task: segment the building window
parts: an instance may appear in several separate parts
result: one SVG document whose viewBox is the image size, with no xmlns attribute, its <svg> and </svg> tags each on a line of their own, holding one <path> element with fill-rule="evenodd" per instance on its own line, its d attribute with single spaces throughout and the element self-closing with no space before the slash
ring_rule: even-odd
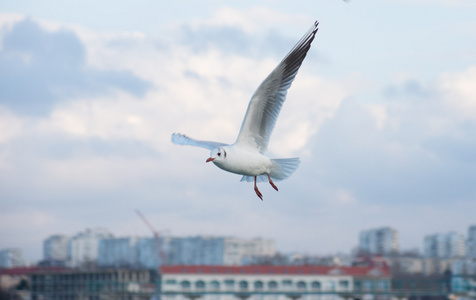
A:
<svg viewBox="0 0 476 300">
<path fill-rule="evenodd" d="M 299 281 L 297 284 L 297 289 L 300 291 L 305 291 L 307 289 L 307 285 L 306 282 L 302 281 Z"/>
<path fill-rule="evenodd" d="M 188 281 L 183 281 L 182 280 L 181 285 L 182 290 L 189 291 L 191 286 L 190 282 Z"/>
<path fill-rule="evenodd" d="M 195 283 L 195 287 L 197 291 L 201 291 L 205 290 L 205 282 L 200 280 L 201 281 L 198 281 Z"/>
<path fill-rule="evenodd" d="M 257 291 L 262 291 L 264 287 L 264 285 L 262 281 L 256 281 L 254 284 L 254 289 Z"/>
<path fill-rule="evenodd" d="M 363 289 L 366 291 L 373 291 L 374 289 L 374 281 L 372 280 L 367 280 L 363 282 Z"/>
<path fill-rule="evenodd" d="M 339 283 L 339 289 L 343 290 L 347 290 L 349 287 L 349 282 L 346 280 L 340 280 Z"/>
<path fill-rule="evenodd" d="M 274 291 L 276 291 L 278 289 L 278 285 L 276 281 L 270 281 L 268 284 L 268 286 L 269 290 Z"/>
<path fill-rule="evenodd" d="M 361 281 L 357 280 L 356 282 L 355 280 L 354 286 L 354 290 L 359 291 L 361 290 L 362 284 L 361 286 Z"/>
<path fill-rule="evenodd" d="M 321 289 L 321 283 L 318 281 L 313 281 L 311 284 L 311 289 L 314 291 L 320 291 Z"/>
<path fill-rule="evenodd" d="M 240 290 L 248 290 L 248 282 L 246 281 L 241 281 L 240 280 L 239 285 Z"/>
<path fill-rule="evenodd" d="M 233 280 L 225 280 L 224 283 L 225 281 L 225 286 L 227 290 L 232 290 L 234 289 L 235 281 Z"/>
<path fill-rule="evenodd" d="M 389 289 L 389 282 L 386 280 L 381 280 L 379 281 L 378 281 L 377 285 L 377 289 L 381 291 L 388 291 Z"/>
<path fill-rule="evenodd" d="M 165 284 L 170 285 L 175 285 L 177 283 L 176 280 L 173 279 L 169 279 L 165 281 Z"/>
</svg>

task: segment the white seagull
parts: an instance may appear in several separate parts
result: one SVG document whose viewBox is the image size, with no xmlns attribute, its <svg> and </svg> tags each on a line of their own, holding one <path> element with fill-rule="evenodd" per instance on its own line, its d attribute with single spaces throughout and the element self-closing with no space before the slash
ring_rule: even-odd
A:
<svg viewBox="0 0 476 300">
<path fill-rule="evenodd" d="M 291 85 L 309 49 L 318 29 L 318 24 L 317 20 L 308 31 L 261 84 L 255 92 L 251 99 L 236 142 L 232 145 L 216 142 L 195 140 L 179 133 L 173 133 L 171 139 L 174 144 L 196 146 L 211 150 L 210 156 L 205 162 L 212 162 L 218 167 L 229 172 L 243 175 L 241 181 L 254 182 L 254 189 L 258 197 L 263 201 L 263 197 L 257 186 L 257 182 L 268 181 L 277 192 L 279 190 L 272 180 L 279 181 L 288 178 L 298 167 L 300 163 L 300 158 L 271 159 L 262 154 L 266 151 L 275 123 L 286 97 L 287 91 Z"/>
</svg>

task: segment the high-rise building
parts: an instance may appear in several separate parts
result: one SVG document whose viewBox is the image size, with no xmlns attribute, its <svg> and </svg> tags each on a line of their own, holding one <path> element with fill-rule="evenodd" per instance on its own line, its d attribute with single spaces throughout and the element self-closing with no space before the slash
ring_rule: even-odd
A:
<svg viewBox="0 0 476 300">
<path fill-rule="evenodd" d="M 168 264 L 166 254 L 170 252 L 169 248 L 170 238 L 166 237 L 160 237 L 159 240 L 160 246 L 162 249 L 162 251 L 159 250 L 159 245 L 155 238 L 142 238 L 138 241 L 137 245 L 138 253 L 138 264 L 143 267 L 149 269 L 157 269 L 157 266 Z M 162 252 L 164 257 L 161 257 L 160 252 Z"/>
<path fill-rule="evenodd" d="M 429 235 L 424 237 L 424 254 L 426 257 L 437 258 L 450 258 L 465 257 L 465 243 L 463 235 L 459 234 L 455 232 L 450 232 L 445 234 L 437 234 Z"/>
<path fill-rule="evenodd" d="M 275 242 L 272 240 L 261 239 L 259 238 L 254 239 L 224 238 L 223 261 L 223 265 L 239 265 L 246 261 L 252 260 L 253 258 L 266 256 L 271 257 L 276 254 Z"/>
<path fill-rule="evenodd" d="M 272 256 L 276 254 L 275 244 L 273 240 L 257 239 L 245 239 L 229 237 L 217 237 L 195 236 L 197 237 L 172 238 L 170 245 L 170 249 L 167 253 L 168 265 L 239 265 L 253 257 L 261 256 Z"/>
<path fill-rule="evenodd" d="M 88 229 L 84 232 L 79 233 L 70 239 L 68 246 L 68 254 L 69 262 L 71 267 L 79 267 L 85 264 L 96 264 L 98 258 L 99 240 L 104 239 L 112 238 L 114 236 L 105 229 L 98 228 L 96 229 Z"/>
<path fill-rule="evenodd" d="M 102 267 L 126 267 L 137 266 L 138 260 L 138 254 L 136 245 L 139 239 L 138 237 L 123 237 L 121 238 L 109 238 L 100 240 L 98 246 L 98 265 Z"/>
<path fill-rule="evenodd" d="M 97 265 L 101 267 L 126 267 L 156 269 L 159 265 L 238 265 L 248 263 L 257 258 L 271 257 L 276 254 L 275 241 L 260 238 L 246 239 L 230 237 L 214 237 L 206 236 L 184 237 L 160 237 L 158 242 L 156 238 L 130 237 L 115 237 L 104 229 L 89 229 L 70 238 L 68 242 L 68 265 L 72 267 L 80 267 L 88 264 Z M 67 237 L 61 236 L 53 236 L 44 241 L 45 259 L 59 259 L 65 256 L 60 250 Z"/>
<path fill-rule="evenodd" d="M 4 249 L 0 250 L 0 268 L 10 268 L 22 266 L 24 265 L 24 263 L 21 249 L 15 248 L 6 248 L 8 249 Z"/>
<path fill-rule="evenodd" d="M 68 258 L 68 244 L 70 237 L 63 235 L 53 235 L 44 240 L 43 245 L 43 259 L 48 262 L 65 262 Z"/>
<path fill-rule="evenodd" d="M 476 259 L 476 225 L 473 225 L 468 228 L 467 244 L 466 255 L 467 257 L 472 259 Z"/>
<path fill-rule="evenodd" d="M 464 235 L 453 232 L 449 232 L 447 236 L 447 251 L 446 249 L 447 257 L 450 258 L 465 257 L 466 250 L 465 241 Z"/>
<path fill-rule="evenodd" d="M 101 239 L 98 245 L 99 249 L 97 262 L 100 267 L 142 267 L 154 269 L 163 264 L 168 265 L 239 265 L 247 261 L 251 261 L 255 257 L 272 256 L 276 253 L 274 241 L 261 239 L 245 239 L 226 237 L 194 236 L 196 237 L 161 237 L 158 244 L 156 238 L 143 238 L 133 237 L 113 238 Z M 159 251 L 159 244 L 161 248 Z"/>
<path fill-rule="evenodd" d="M 387 255 L 397 253 L 399 249 L 399 238 L 398 233 L 395 229 L 388 227 L 384 227 L 382 228 L 372 229 L 361 232 L 359 238 L 359 248 L 361 252 L 369 254 L 376 254 Z"/>
<path fill-rule="evenodd" d="M 168 264 L 175 265 L 222 265 L 224 262 L 224 237 L 219 237 L 196 236 L 192 237 L 172 238 L 171 243 L 171 252 L 167 254 L 168 260 Z"/>
<path fill-rule="evenodd" d="M 99 267 L 129 267 L 138 268 L 157 269 L 161 264 L 161 260 L 159 248 L 156 238 L 128 237 L 122 237 L 120 238 L 109 238 L 100 240 L 99 244 L 98 263 Z M 165 243 L 164 238 L 160 238 L 161 247 Z"/>
</svg>

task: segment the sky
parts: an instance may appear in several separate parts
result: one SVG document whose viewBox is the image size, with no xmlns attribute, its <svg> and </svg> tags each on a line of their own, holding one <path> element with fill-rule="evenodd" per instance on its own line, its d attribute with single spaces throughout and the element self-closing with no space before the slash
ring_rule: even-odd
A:
<svg viewBox="0 0 476 300">
<path fill-rule="evenodd" d="M 53 234 L 73 235 L 88 228 L 104 227 L 117 236 L 152 236 L 150 231 L 134 211 L 139 209 L 156 228 L 174 236 L 212 235 L 275 239 L 278 251 L 323 255 L 350 251 L 357 246 L 359 231 L 387 226 L 398 230 L 401 250 L 422 249 L 424 235 L 454 231 L 465 235 L 469 226 L 476 223 L 476 63 L 476 5 L 473 0 L 229 1 L 100 1 L 18 0 L 0 2 L 0 248 L 21 248 L 28 263 L 42 259 L 42 241 Z M 276 182 L 279 192 L 264 182 L 259 185 L 264 201 L 255 196 L 252 183 L 240 182 L 241 177 L 205 163 L 210 153 L 204 149 L 171 144 L 171 134 L 178 131 L 197 139 L 234 143 L 250 98 L 257 87 L 317 19 L 320 23 L 316 38 L 288 94 L 271 139 L 267 155 L 273 158 L 301 157 L 301 166 L 288 180 Z"/>
</svg>

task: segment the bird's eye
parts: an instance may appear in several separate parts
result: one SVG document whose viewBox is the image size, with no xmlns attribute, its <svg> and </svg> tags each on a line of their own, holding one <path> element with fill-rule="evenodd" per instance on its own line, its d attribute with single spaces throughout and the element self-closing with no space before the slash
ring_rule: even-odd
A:
<svg viewBox="0 0 476 300">
<path fill-rule="evenodd" d="M 219 151 L 217 154 L 220 158 L 221 154 Z"/>
</svg>

